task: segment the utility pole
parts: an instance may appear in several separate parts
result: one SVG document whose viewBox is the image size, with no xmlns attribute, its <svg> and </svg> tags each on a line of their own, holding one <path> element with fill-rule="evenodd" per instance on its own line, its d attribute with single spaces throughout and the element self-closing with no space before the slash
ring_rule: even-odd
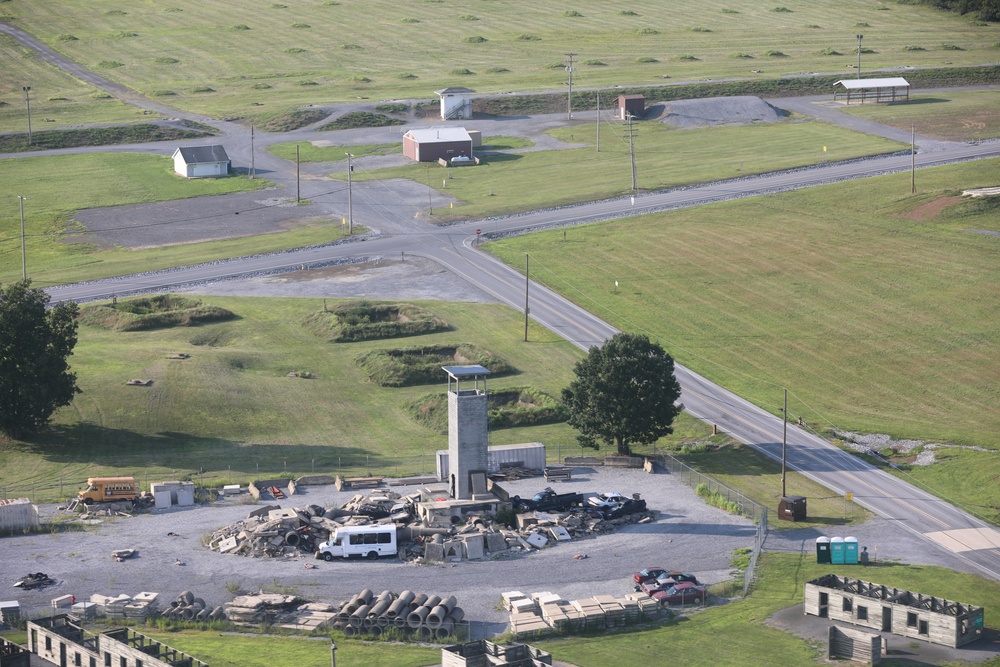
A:
<svg viewBox="0 0 1000 667">
<path fill-rule="evenodd" d="M 631 172 L 631 188 L 633 192 L 637 192 L 637 176 L 634 147 L 634 142 L 633 121 L 634 115 L 630 113 L 628 115 L 628 135 L 630 152 Z"/>
<path fill-rule="evenodd" d="M 573 53 L 568 53 L 567 55 L 569 59 L 569 65 L 565 68 L 569 76 L 569 84 L 567 104 L 567 118 L 572 120 L 572 97 L 573 75 L 575 68 L 573 65 L 573 57 L 578 54 Z"/>
<path fill-rule="evenodd" d="M 911 124 L 911 194 L 915 194 L 916 191 L 915 186 L 915 124 Z"/>
<path fill-rule="evenodd" d="M 254 147 L 255 133 L 254 126 L 255 125 L 251 124 L 251 163 L 249 179 L 253 180 L 255 176 L 255 156 Z"/>
<path fill-rule="evenodd" d="M 525 299 L 524 314 L 525 318 L 524 327 L 524 342 L 528 341 L 529 310 L 528 303 L 529 273 L 529 256 L 526 252 L 525 257 L 526 265 L 525 274 Z"/>
<path fill-rule="evenodd" d="M 349 223 L 348 230 L 349 228 L 349 235 L 353 235 L 353 212 L 352 189 L 352 171 L 353 173 L 352 156 L 350 153 L 346 153 L 348 160 L 348 177 L 349 213 L 348 217 Z"/>
<path fill-rule="evenodd" d="M 30 112 L 30 94 L 31 86 L 23 86 L 22 89 L 25 95 L 27 115 L 28 137 L 28 144 L 31 145 L 32 143 L 31 117 Z"/>
<path fill-rule="evenodd" d="M 783 418 L 782 458 L 781 475 L 781 483 L 782 485 L 781 494 L 782 499 L 786 497 L 786 454 L 787 432 L 787 387 L 784 391 Z"/>
<path fill-rule="evenodd" d="M 22 267 L 22 279 L 27 280 L 26 267 L 26 257 L 25 234 L 24 209 L 24 202 L 25 198 L 21 195 L 17 195 L 19 199 L 20 214 L 21 232 Z"/>
<path fill-rule="evenodd" d="M 857 48 L 858 52 L 858 63 L 857 67 L 858 73 L 857 78 L 861 80 L 861 62 L 862 44 L 863 34 L 857 34 L 858 46 Z"/>
<path fill-rule="evenodd" d="M 297 203 L 300 203 L 300 148 L 299 144 L 296 144 L 296 199 Z"/>
<path fill-rule="evenodd" d="M 596 152 L 600 153 L 600 94 L 597 90 L 597 131 Z"/>
</svg>

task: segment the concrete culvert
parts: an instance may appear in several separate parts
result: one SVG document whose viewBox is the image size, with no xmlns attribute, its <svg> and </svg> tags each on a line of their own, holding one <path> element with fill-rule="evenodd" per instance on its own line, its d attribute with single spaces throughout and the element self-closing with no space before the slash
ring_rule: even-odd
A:
<svg viewBox="0 0 1000 667">
<path fill-rule="evenodd" d="M 342 631 L 345 637 L 352 637 L 358 635 L 358 629 L 353 626 L 349 625 L 343 628 Z"/>
<path fill-rule="evenodd" d="M 194 594 L 190 591 L 183 591 L 178 598 L 178 602 L 181 602 L 185 605 L 189 605 L 193 602 L 195 598 Z"/>
<path fill-rule="evenodd" d="M 393 625 L 397 628 L 403 629 L 408 627 L 408 623 L 407 618 L 408 614 L 401 614 L 393 619 Z"/>
<path fill-rule="evenodd" d="M 186 607 L 180 611 L 180 617 L 184 620 L 192 620 L 194 617 L 196 612 L 190 607 Z"/>
<path fill-rule="evenodd" d="M 428 597 L 426 594 L 422 593 L 417 595 L 410 601 L 409 606 L 409 611 L 414 611 L 421 606 L 427 601 Z"/>
<path fill-rule="evenodd" d="M 378 637 L 383 633 L 382 628 L 376 625 L 368 627 L 368 633 L 373 637 Z"/>
<path fill-rule="evenodd" d="M 206 620 L 211 612 L 207 609 L 202 608 L 195 616 L 195 620 L 202 621 Z"/>
<path fill-rule="evenodd" d="M 432 609 L 442 602 L 440 596 L 434 595 L 430 595 L 422 605 Z"/>
<path fill-rule="evenodd" d="M 295 547 L 299 545 L 301 541 L 301 537 L 299 533 L 295 531 L 290 531 L 284 535 L 284 541 L 286 545 L 291 547 Z"/>
<path fill-rule="evenodd" d="M 430 628 L 425 625 L 422 625 L 417 628 L 417 633 L 419 638 L 425 640 L 431 639 L 434 635 L 434 631 Z"/>
<path fill-rule="evenodd" d="M 433 608 L 425 618 L 425 624 L 432 629 L 438 629 L 444 621 L 448 612 L 447 608 L 442 605 L 438 605 Z"/>
<path fill-rule="evenodd" d="M 464 610 L 459 607 L 455 607 L 451 612 L 447 618 L 455 623 L 461 622 L 464 618 Z"/>
<path fill-rule="evenodd" d="M 196 598 L 190 606 L 195 612 L 201 611 L 201 610 L 205 609 L 205 603 L 203 600 Z"/>
<path fill-rule="evenodd" d="M 373 598 L 373 592 L 369 589 L 363 589 L 357 596 L 358 600 L 362 602 L 365 606 L 370 604 Z"/>
<path fill-rule="evenodd" d="M 438 639 L 444 639 L 452 635 L 454 628 L 454 623 L 449 618 L 439 627 L 434 630 L 434 636 Z"/>
<path fill-rule="evenodd" d="M 377 618 L 385 613 L 391 604 L 390 600 L 386 599 L 375 601 L 367 615 L 368 618 Z"/>
<path fill-rule="evenodd" d="M 210 612 L 209 617 L 212 619 L 219 619 L 224 617 L 225 611 L 224 607 L 220 605 L 216 607 Z"/>
<path fill-rule="evenodd" d="M 366 617 L 369 610 L 370 612 L 370 605 L 363 605 L 351 615 L 351 624 L 360 627 L 363 623 L 363 621 Z"/>
<path fill-rule="evenodd" d="M 409 614 L 407 618 L 407 622 L 408 626 L 415 629 L 421 627 L 431 610 L 428 606 L 422 606 Z"/>
</svg>

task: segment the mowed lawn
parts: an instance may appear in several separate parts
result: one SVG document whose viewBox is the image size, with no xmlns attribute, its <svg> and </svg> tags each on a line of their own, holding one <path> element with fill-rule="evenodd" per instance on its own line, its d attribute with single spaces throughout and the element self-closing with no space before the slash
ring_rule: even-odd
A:
<svg viewBox="0 0 1000 667">
<path fill-rule="evenodd" d="M 1000 231 L 1000 212 L 995 201 L 944 199 L 962 188 L 993 185 L 1000 161 L 990 160 L 917 172 L 918 195 L 910 196 L 908 173 L 565 230 L 553 230 L 495 242 L 486 247 L 516 268 L 524 265 L 524 253 L 530 254 L 532 276 L 623 330 L 650 334 L 682 363 L 777 414 L 785 386 L 789 391 L 789 411 L 820 431 L 833 428 L 1000 449 L 1000 410 L 996 409 L 1000 379 L 1000 312 L 996 298 L 1000 285 L 1000 245 L 996 237 L 967 230 Z M 948 461 L 910 474 L 933 485 L 945 476 L 954 487 L 937 491 L 993 516 L 1000 504 L 996 483 L 1000 470 L 995 451 L 944 450 Z"/>
<path fill-rule="evenodd" d="M 886 104 L 853 105 L 844 107 L 845 112 L 902 129 L 914 129 L 917 134 L 950 141 L 970 141 L 1000 136 L 1000 91 L 967 91 L 945 92 L 912 96 L 909 102 Z"/>
<path fill-rule="evenodd" d="M 7 35 L 0 35 L 0 132 L 28 132 L 27 107 L 23 86 L 30 86 L 29 97 L 33 132 L 85 123 L 118 124 L 124 123 L 147 122 L 162 118 L 159 114 L 128 105 L 96 88 L 83 82 L 48 64 L 31 51 L 19 45 Z M 11 4 L 4 3 L 4 11 Z"/>
<path fill-rule="evenodd" d="M 432 186 L 460 200 L 452 209 L 434 210 L 439 219 L 494 216 L 627 194 L 631 191 L 631 163 L 625 125 L 612 122 L 602 123 L 600 152 L 596 151 L 597 125 L 591 121 L 549 132 L 568 145 L 583 144 L 589 147 L 537 152 L 494 154 L 484 156 L 481 165 L 444 169 L 425 163 L 368 171 L 356 167 L 355 180 L 406 178 Z M 821 121 L 806 120 L 769 124 L 680 130 L 652 120 L 634 126 L 637 181 L 640 190 L 654 190 L 820 163 L 826 160 L 840 160 L 891 152 L 908 147 L 893 141 L 849 131 Z M 333 173 L 330 177 L 345 178 L 344 174 Z"/>
<path fill-rule="evenodd" d="M 4 12 L 19 25 L 69 57 L 115 81 L 187 110 L 218 116 L 242 115 L 304 105 L 346 101 L 432 98 L 434 90 L 461 84 L 483 93 L 559 89 L 566 80 L 566 53 L 576 53 L 575 82 L 582 87 L 649 84 L 735 77 L 765 78 L 808 72 L 854 73 L 857 32 L 865 34 L 863 68 L 976 64 L 994 61 L 1000 25 L 977 25 L 967 18 L 929 8 L 848 0 L 836 3 L 709 0 L 696 4 L 673 1 L 626 6 L 595 0 L 580 0 L 569 5 L 516 0 L 500 3 L 459 0 L 405 4 L 356 0 L 291 0 L 257 4 L 246 0 L 173 0 L 168 3 L 136 3 L 125 0 L 106 0 L 98 6 L 85 0 L 5 2 Z"/>
</svg>

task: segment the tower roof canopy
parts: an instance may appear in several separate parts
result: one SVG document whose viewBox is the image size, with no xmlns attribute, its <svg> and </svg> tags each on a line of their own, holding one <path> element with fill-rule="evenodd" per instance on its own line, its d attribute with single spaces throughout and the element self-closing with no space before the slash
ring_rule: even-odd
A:
<svg viewBox="0 0 1000 667">
<path fill-rule="evenodd" d="M 445 366 L 441 368 L 456 380 L 469 377 L 478 376 L 485 376 L 491 372 L 481 365 L 468 365 L 466 366 Z"/>
</svg>

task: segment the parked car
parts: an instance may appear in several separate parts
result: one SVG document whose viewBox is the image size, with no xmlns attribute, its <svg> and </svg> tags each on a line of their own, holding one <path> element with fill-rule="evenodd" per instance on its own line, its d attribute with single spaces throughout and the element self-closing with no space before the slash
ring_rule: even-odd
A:
<svg viewBox="0 0 1000 667">
<path fill-rule="evenodd" d="M 683 573 L 679 571 L 662 571 L 655 578 L 646 580 L 636 585 L 633 590 L 645 592 L 650 595 L 657 590 L 663 590 L 679 583 L 686 582 L 701 585 L 694 574 Z"/>
<path fill-rule="evenodd" d="M 651 598 L 664 606 L 671 605 L 678 605 L 701 604 L 707 597 L 707 591 L 705 587 L 689 582 L 680 582 L 669 588 L 657 591 L 651 594 Z"/>
<path fill-rule="evenodd" d="M 614 508 L 630 499 L 621 494 L 612 492 L 600 494 L 587 498 L 587 504 L 594 507 L 603 508 Z"/>
<path fill-rule="evenodd" d="M 647 568 L 633 574 L 633 579 L 636 585 L 639 586 L 647 581 L 654 580 L 662 574 L 668 572 L 663 567 L 654 567 L 652 568 Z"/>
</svg>

